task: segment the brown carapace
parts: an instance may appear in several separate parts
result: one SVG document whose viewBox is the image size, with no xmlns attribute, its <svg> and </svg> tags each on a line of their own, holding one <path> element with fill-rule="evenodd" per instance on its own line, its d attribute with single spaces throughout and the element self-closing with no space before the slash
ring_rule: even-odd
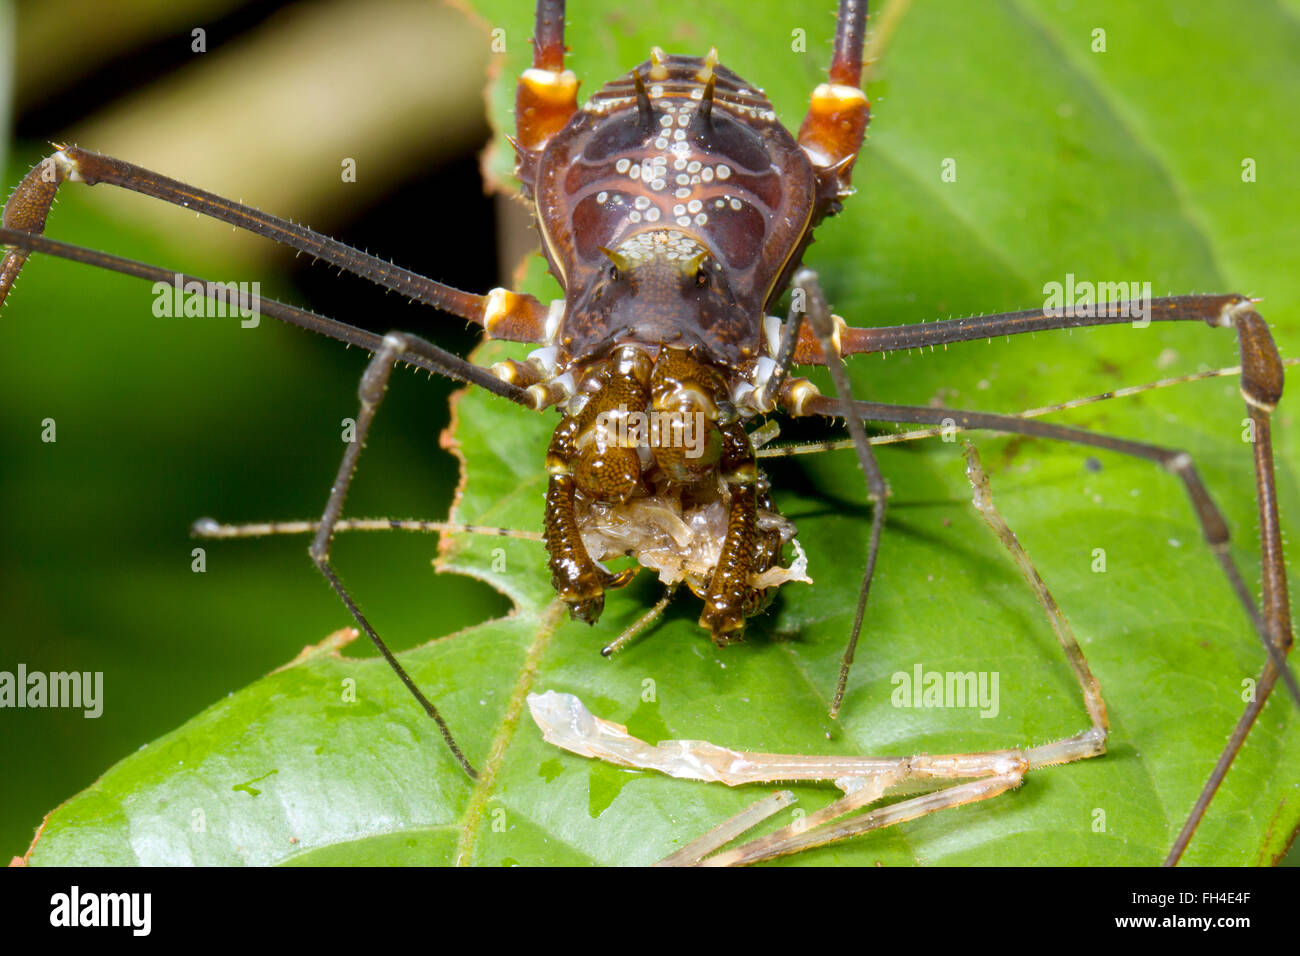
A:
<svg viewBox="0 0 1300 956">
<path fill-rule="evenodd" d="M 562 68 L 559 4 L 540 3 L 533 65 L 520 79 L 517 96 L 517 174 L 534 208 L 545 255 L 566 296 L 549 311 L 542 346 L 525 363 L 505 362 L 495 368 L 506 381 L 528 388 L 537 408 L 559 405 L 564 414 L 549 447 L 546 539 L 554 585 L 575 618 L 594 624 L 603 608 L 605 590 L 627 584 L 633 573 L 611 574 L 600 562 L 629 550 L 639 557 L 672 538 L 682 560 L 659 571 L 666 584 L 683 580 L 705 603 L 699 620 L 719 645 L 734 640 L 780 584 L 783 548 L 794 529 L 775 512 L 744 426 L 746 420 L 816 394 L 808 380 L 790 379 L 778 391 L 782 326 L 764 319 L 787 287 L 818 222 L 839 208 L 867 124 L 869 104 L 859 85 L 865 4 L 843 3 L 831 83 L 819 87 L 798 140 L 785 130 L 762 91 L 719 64 L 716 49 L 701 58 L 652 53 L 649 60 L 598 90 L 578 109 L 574 74 Z M 637 508 L 637 537 L 608 535 L 608 527 L 626 517 L 628 505 Z"/>
<path fill-rule="evenodd" d="M 770 411 L 845 419 L 873 506 L 860 592 L 830 712 L 840 708 L 868 598 L 887 507 L 887 489 L 864 429 L 864 421 L 954 426 L 1065 442 L 1149 461 L 1181 480 L 1207 541 L 1268 655 L 1254 693 L 1168 857 L 1177 861 L 1278 680 L 1300 701 L 1300 690 L 1284 659 L 1292 644 L 1291 616 L 1272 456 L 1271 420 L 1283 386 L 1283 362 L 1253 300 L 1238 294 L 1168 296 L 1139 303 L 1151 321 L 1200 323 L 1235 330 L 1241 361 L 1241 390 L 1250 420 L 1261 545 L 1261 597 L 1257 604 L 1228 547 L 1228 526 L 1188 454 L 1181 450 L 1016 416 L 852 400 L 842 356 L 1130 321 L 1129 302 L 1064 314 L 1046 308 L 898 326 L 853 329 L 831 314 L 813 274 L 798 267 L 815 227 L 846 197 L 870 112 L 861 88 L 866 0 L 840 0 L 829 80 L 816 88 L 797 138 L 782 128 L 763 93 L 720 65 L 714 52 L 698 59 L 653 52 L 649 60 L 578 105 L 576 76 L 564 67 L 564 0 L 538 0 L 533 65 L 518 79 L 515 144 L 523 193 L 534 205 L 545 255 L 565 297 L 551 306 L 503 288 L 478 296 L 420 276 L 303 227 L 123 161 L 74 147 L 60 148 L 26 175 L 5 204 L 0 239 L 8 248 L 0 267 L 0 305 L 33 250 L 165 283 L 199 283 L 211 297 L 230 297 L 230 288 L 43 237 L 56 191 L 66 182 L 113 185 L 148 195 L 257 233 L 418 301 L 480 325 L 497 338 L 539 346 L 526 360 L 484 369 L 417 336 L 396 332 L 382 336 L 269 299 L 237 304 L 373 352 L 361 382 L 354 440 L 347 445 L 321 519 L 297 530 L 313 530 L 312 559 L 353 616 L 432 720 L 466 774 L 477 776 L 440 714 L 389 651 L 332 567 L 331 546 L 360 454 L 395 364 L 404 363 L 468 383 L 531 409 L 559 408 L 562 416 L 548 450 L 545 537 L 555 588 L 578 620 L 596 621 L 607 590 L 627 583 L 633 571 L 613 574 L 601 562 L 628 553 L 672 587 L 683 581 L 704 601 L 700 621 L 717 643 L 733 641 L 781 582 L 804 577 L 793 526 L 776 512 L 744 423 Z M 1051 763 L 1104 753 L 1106 728 L 1103 715 Z M 806 380 L 787 376 L 792 365 L 825 365 L 838 394 L 824 397 Z M 790 285 L 794 290 L 785 321 L 767 314 Z M 222 536 L 271 532 L 231 530 L 203 522 L 195 533 Z"/>
</svg>

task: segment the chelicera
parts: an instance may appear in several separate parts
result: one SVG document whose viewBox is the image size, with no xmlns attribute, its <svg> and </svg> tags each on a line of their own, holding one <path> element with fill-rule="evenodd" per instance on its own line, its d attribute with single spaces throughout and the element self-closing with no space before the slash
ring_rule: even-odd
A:
<svg viewBox="0 0 1300 956">
<path fill-rule="evenodd" d="M 1060 317 L 1042 309 L 901 327 L 853 328 L 832 314 L 813 274 L 800 266 L 814 230 L 851 193 L 851 177 L 870 114 L 861 86 L 866 0 L 841 0 L 828 81 L 817 88 L 797 136 L 784 129 L 761 91 L 724 67 L 715 56 L 670 56 L 659 52 L 579 105 L 576 76 L 565 67 L 563 0 L 538 0 L 533 61 L 516 88 L 518 178 L 536 210 L 543 251 L 565 297 L 551 304 L 501 288 L 479 296 L 418 276 L 310 231 L 124 162 L 76 148 L 62 148 L 27 175 L 5 207 L 3 241 L 11 246 L 0 269 L 0 302 L 32 250 L 56 254 L 166 283 L 174 274 L 43 239 L 46 215 L 62 182 L 108 183 L 151 195 L 263 235 L 479 325 L 492 337 L 538 346 L 529 358 L 482 369 L 412 334 L 377 335 L 279 303 L 261 301 L 261 312 L 373 352 L 361 384 L 356 440 L 349 444 L 311 546 L 312 558 L 355 618 L 434 721 L 465 772 L 475 773 L 436 708 L 402 670 L 333 569 L 329 552 L 359 455 L 396 361 L 484 388 L 531 410 L 560 410 L 548 453 L 544 536 L 555 590 L 575 619 L 595 623 L 608 590 L 625 585 L 634 572 L 611 573 L 602 562 L 629 552 L 671 586 L 684 582 L 701 601 L 700 625 L 718 645 L 734 642 L 781 584 L 800 575 L 792 525 L 776 511 L 746 424 L 770 412 L 846 419 L 873 506 L 861 591 L 832 707 L 840 707 L 863 618 L 884 524 L 887 490 L 862 422 L 944 424 L 1072 442 L 1150 460 L 1182 479 L 1210 544 L 1270 655 L 1251 704 L 1188 827 L 1193 827 L 1279 676 L 1294 684 L 1283 659 L 1291 644 L 1291 622 L 1272 471 L 1270 414 L 1282 394 L 1282 364 L 1253 302 L 1241 295 L 1177 296 L 1148 302 L 1153 321 L 1199 321 L 1237 330 L 1242 358 L 1242 389 L 1252 423 L 1263 551 L 1263 600 L 1257 607 L 1227 551 L 1227 528 L 1188 455 L 1176 450 L 1003 415 L 856 401 L 850 395 L 842 357 L 1022 333 L 1129 321 L 1129 310 Z M 829 397 L 789 371 L 796 365 L 826 365 L 838 394 Z M 1104 750 L 1104 726 L 1064 757 L 1090 757 Z M 768 315 L 792 287 L 792 304 L 784 321 Z"/>
</svg>

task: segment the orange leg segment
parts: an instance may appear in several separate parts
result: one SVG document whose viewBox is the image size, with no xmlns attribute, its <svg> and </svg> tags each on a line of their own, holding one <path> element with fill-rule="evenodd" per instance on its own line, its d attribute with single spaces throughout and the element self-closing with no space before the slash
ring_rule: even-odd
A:
<svg viewBox="0 0 1300 956">
<path fill-rule="evenodd" d="M 821 181 L 823 197 L 840 198 L 848 194 L 852 167 L 862 144 L 869 119 L 869 105 L 861 84 L 867 11 L 867 0 L 840 0 L 832 61 L 827 83 L 820 84 L 813 92 L 809 111 L 800 128 L 798 142 L 812 161 Z"/>
<path fill-rule="evenodd" d="M 521 74 L 516 91 L 516 147 L 519 151 L 521 164 L 525 163 L 525 153 L 533 154 L 533 158 L 544 149 L 550 139 L 566 125 L 577 109 L 577 95 L 578 80 L 572 71 L 564 69 L 564 0 L 539 0 L 536 12 L 533 65 Z"/>
</svg>

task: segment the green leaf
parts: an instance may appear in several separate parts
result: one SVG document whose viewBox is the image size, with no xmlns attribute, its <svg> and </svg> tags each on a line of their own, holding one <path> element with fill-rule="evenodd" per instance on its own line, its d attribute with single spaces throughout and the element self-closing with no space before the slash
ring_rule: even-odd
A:
<svg viewBox="0 0 1300 956">
<path fill-rule="evenodd" d="M 647 574 L 610 599 L 595 629 L 556 619 L 540 543 L 459 535 L 443 543 L 441 569 L 486 579 L 516 603 L 513 615 L 429 643 L 402 656 L 485 775 L 473 788 L 383 662 L 337 657 L 338 636 L 130 756 L 49 816 L 31 863 L 651 863 L 759 797 L 763 788 L 736 790 L 616 769 L 549 748 L 520 708 L 527 689 L 566 691 L 644 739 L 699 738 L 738 749 L 895 755 L 985 750 L 1046 743 L 1087 726 L 1077 687 L 1032 595 L 970 506 L 959 445 L 933 441 L 878 452 L 894 494 L 863 636 L 839 727 L 825 717 L 858 587 L 870 512 L 851 452 L 769 467 L 779 507 L 798 524 L 815 585 L 789 585 L 740 646 L 718 651 L 696 625 L 698 603 L 683 596 L 650 634 L 610 661 L 597 651 L 658 596 Z M 1300 196 L 1288 178 L 1300 138 L 1300 22 L 1275 3 L 1189 9 L 1176 3 L 917 3 L 900 22 L 870 84 L 874 121 L 845 212 L 823 226 L 809 255 L 837 311 L 853 325 L 891 324 L 1036 306 L 1049 280 L 1150 281 L 1153 294 L 1232 290 L 1259 296 L 1284 356 L 1300 345 L 1300 280 L 1281 252 L 1300 240 Z M 795 858 L 798 864 L 1155 864 L 1163 858 L 1242 708 L 1243 683 L 1258 675 L 1264 654 L 1201 536 L 1178 480 L 1146 463 L 1033 440 L 977 436 L 996 500 L 1072 623 L 1105 694 L 1113 729 L 1105 757 L 1033 773 L 1014 793 Z M 1009 412 L 1235 362 L 1235 340 L 1224 331 L 1156 324 L 1037 336 L 850 363 L 860 397 Z M 831 10 L 765 0 L 615 5 L 569 3 L 571 61 L 587 93 L 646 58 L 651 43 L 697 56 L 717 44 L 724 63 L 766 90 L 787 127 L 796 127 L 827 60 Z M 1233 553 L 1252 589 L 1259 582 L 1253 474 L 1235 381 L 1226 377 L 1086 406 L 1053 419 L 1190 451 L 1233 528 Z M 1231 865 L 1275 861 L 1296 831 L 1300 754 L 1295 707 L 1280 697 L 1269 705 L 1200 828 L 1187 861 Z M 545 441 L 556 421 L 474 392 L 458 399 L 455 437 L 467 466 L 456 519 L 530 530 L 541 525 Z M 997 674 L 998 709 L 893 707 L 896 675 L 924 671 Z M 504 28 L 508 54 L 492 95 L 494 122 L 508 131 L 513 77 L 528 61 L 531 14 L 522 3 L 476 2 L 490 26 Z M 1285 527 L 1295 525 L 1300 440 L 1286 399 L 1277 414 L 1278 484 Z M 831 788 L 795 788 L 807 812 L 835 797 Z M 482 364 L 522 350 L 491 344 L 475 353 Z M 534 260 L 526 288 L 551 296 Z M 1242 182 L 1243 160 L 1254 159 L 1257 181 Z M 940 179 L 945 159 L 955 160 L 956 182 Z"/>
</svg>

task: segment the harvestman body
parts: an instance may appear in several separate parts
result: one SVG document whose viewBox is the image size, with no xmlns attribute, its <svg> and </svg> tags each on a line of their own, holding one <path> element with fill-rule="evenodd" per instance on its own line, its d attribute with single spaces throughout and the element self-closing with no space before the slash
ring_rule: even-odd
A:
<svg viewBox="0 0 1300 956">
<path fill-rule="evenodd" d="M 503 289 L 476 296 L 408 272 L 303 228 L 113 158 L 65 147 L 31 171 L 7 202 L 0 239 L 10 247 L 0 268 L 0 303 L 32 250 L 53 254 L 172 284 L 174 273 L 54 242 L 41 236 L 56 191 L 63 182 L 108 183 L 144 193 L 256 232 L 483 327 L 492 337 L 539 346 L 527 360 L 483 369 L 410 334 L 377 335 L 279 303 L 261 300 L 262 314 L 317 331 L 374 353 L 361 382 L 355 442 L 349 443 L 309 553 L 356 620 L 433 720 L 466 773 L 476 775 L 439 713 L 395 660 L 331 567 L 330 548 L 358 457 L 396 361 L 477 385 L 534 411 L 556 406 L 562 413 L 547 453 L 545 540 L 555 590 L 576 620 L 596 622 L 607 590 L 625 585 L 635 572 L 610 573 L 602 561 L 629 552 L 672 588 L 683 582 L 701 599 L 700 625 L 719 646 L 736 640 L 782 582 L 801 576 L 802 564 L 789 558 L 795 530 L 775 509 L 745 423 L 768 412 L 845 418 L 874 505 L 861 593 L 831 709 L 840 707 L 862 622 L 884 522 L 887 493 L 863 421 L 954 425 L 1065 441 L 1147 459 L 1182 479 L 1207 539 L 1269 653 L 1256 694 L 1169 858 L 1176 861 L 1280 675 L 1300 699 L 1284 658 L 1291 645 L 1291 622 L 1273 475 L 1269 415 L 1282 394 L 1282 365 L 1265 322 L 1241 295 L 1178 296 L 1150 302 L 1154 321 L 1200 321 L 1237 330 L 1242 362 L 1241 388 L 1252 424 L 1262 545 L 1262 603 L 1257 608 L 1227 549 L 1228 528 L 1186 453 L 1012 416 L 852 400 L 842 356 L 1129 320 L 1124 307 L 1096 316 L 1055 316 L 1039 310 L 896 327 L 852 328 L 831 313 L 813 274 L 799 266 L 815 227 L 845 199 L 870 113 L 861 88 L 866 0 L 840 0 L 829 82 L 817 87 L 797 138 L 784 129 L 761 91 L 708 57 L 668 56 L 656 49 L 648 62 L 601 88 L 579 109 L 576 76 L 564 68 L 564 0 L 538 0 L 533 65 L 518 79 L 514 146 L 524 194 L 535 206 L 543 251 L 565 297 L 552 305 Z M 1057 629 L 1087 701 L 1093 726 L 1075 737 L 1032 750 L 870 762 L 848 800 L 861 807 L 904 780 L 976 779 L 903 804 L 873 827 L 1003 792 L 1029 768 L 1099 755 L 1105 749 L 1106 717 L 1098 689 L 1072 637 Z M 838 395 L 823 397 L 809 381 L 788 375 L 793 365 L 826 365 Z M 785 322 L 767 316 L 791 285 L 796 292 Z M 974 458 L 970 475 L 977 491 L 988 488 Z M 785 764 L 763 779 L 797 778 Z M 1034 585 L 1050 615 L 1054 601 Z M 652 435 L 633 425 L 657 421 Z"/>
</svg>

